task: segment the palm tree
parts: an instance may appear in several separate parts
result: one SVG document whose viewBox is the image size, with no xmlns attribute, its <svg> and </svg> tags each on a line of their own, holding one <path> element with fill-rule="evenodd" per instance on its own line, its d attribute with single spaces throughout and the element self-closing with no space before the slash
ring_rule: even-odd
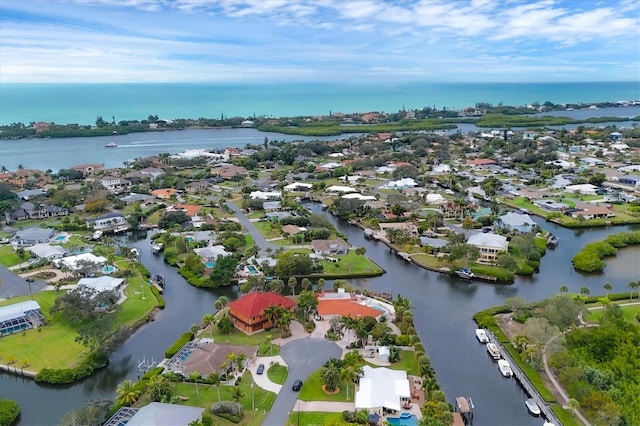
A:
<svg viewBox="0 0 640 426">
<path fill-rule="evenodd" d="M 287 284 L 291 291 L 293 296 L 295 296 L 295 289 L 298 283 L 297 284 L 297 279 L 294 277 L 290 277 Z"/>
<path fill-rule="evenodd" d="M 224 296 L 219 296 L 214 303 L 214 308 L 218 311 L 222 310 L 223 308 L 227 306 L 228 302 L 228 299 Z"/>
<path fill-rule="evenodd" d="M 219 403 L 221 400 L 219 386 L 221 383 L 221 378 L 220 374 L 216 371 L 214 371 L 208 376 L 208 380 L 212 383 L 211 384 L 215 386 L 217 390 L 218 397 Z"/>
<path fill-rule="evenodd" d="M 302 289 L 306 291 L 307 290 L 310 288 L 311 284 L 310 280 L 306 277 L 301 280 L 301 285 Z"/>
<path fill-rule="evenodd" d="M 632 300 L 634 290 L 638 288 L 639 284 L 638 282 L 631 281 L 630 283 L 629 281 L 628 287 L 630 291 L 630 299 L 628 300 Z"/>
<path fill-rule="evenodd" d="M 275 304 L 269 306 L 263 310 L 263 315 L 265 315 L 269 320 L 271 324 L 271 326 L 275 326 L 278 317 L 280 313 L 280 306 Z"/>
<path fill-rule="evenodd" d="M 326 283 L 325 279 L 324 278 L 320 278 L 317 283 L 317 291 L 322 292 Z"/>
<path fill-rule="evenodd" d="M 358 376 L 353 366 L 346 366 L 340 369 L 340 380 L 346 382 L 346 399 L 349 400 L 349 382 L 354 382 Z"/>
<path fill-rule="evenodd" d="M 565 285 L 561 285 L 559 289 L 560 293 L 567 293 L 568 291 L 568 287 Z"/>
<path fill-rule="evenodd" d="M 189 375 L 189 379 L 195 383 L 197 399 L 199 403 L 199 393 L 198 382 L 201 376 L 200 373 L 201 372 L 195 371 Z"/>
<path fill-rule="evenodd" d="M 244 392 L 243 391 L 239 386 L 235 386 L 233 389 L 232 393 L 232 397 L 233 401 L 238 402 L 239 402 L 242 397 L 244 396 Z"/>
<path fill-rule="evenodd" d="M 584 286 L 580 288 L 580 295 L 585 299 L 589 296 L 590 292 L 590 290 L 588 287 Z"/>
<path fill-rule="evenodd" d="M 130 380 L 126 380 L 117 387 L 118 398 L 118 402 L 123 405 L 130 406 L 136 402 L 141 392 L 135 388 L 135 384 Z"/>
<path fill-rule="evenodd" d="M 202 316 L 202 323 L 204 328 L 209 327 L 214 322 L 215 318 L 213 314 L 209 313 L 206 314 Z M 210 336 L 212 335 L 213 331 L 213 327 L 211 327 L 210 330 Z"/>
<path fill-rule="evenodd" d="M 285 331 L 289 331 L 290 324 L 293 320 L 293 314 L 288 310 L 283 308 L 279 316 L 276 320 L 277 326 L 281 333 L 281 337 L 283 337 Z"/>
<path fill-rule="evenodd" d="M 604 283 L 603 288 L 604 288 L 606 292 L 605 297 L 609 298 L 608 297 L 609 292 L 613 289 L 611 288 L 613 288 L 611 283 L 607 282 L 608 283 Z"/>
</svg>

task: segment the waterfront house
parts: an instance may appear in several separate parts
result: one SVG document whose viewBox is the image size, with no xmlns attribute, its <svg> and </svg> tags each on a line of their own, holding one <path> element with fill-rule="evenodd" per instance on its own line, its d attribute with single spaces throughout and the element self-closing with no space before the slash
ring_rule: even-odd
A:
<svg viewBox="0 0 640 426">
<path fill-rule="evenodd" d="M 201 421 L 203 408 L 156 402 L 151 403 L 137 410 L 130 407 L 122 407 L 117 414 L 122 410 L 124 415 L 120 415 L 117 420 L 109 420 L 104 426 L 128 425 L 126 426 L 146 426 L 153 425 L 157 426 L 164 425 L 183 425 L 194 424 Z"/>
<path fill-rule="evenodd" d="M 127 179 L 109 175 L 101 178 L 100 183 L 104 188 L 115 194 L 125 193 L 129 191 L 132 185 L 131 181 Z"/>
<path fill-rule="evenodd" d="M 536 206 L 544 210 L 551 212 L 561 212 L 571 207 L 568 204 L 548 199 L 541 199 L 539 200 L 534 200 L 532 203 Z"/>
<path fill-rule="evenodd" d="M 509 212 L 504 215 L 500 216 L 497 220 L 497 225 L 501 227 L 505 228 L 509 230 L 515 230 L 521 232 L 530 232 L 538 225 L 531 218 L 528 214 L 522 214 L 513 212 Z"/>
<path fill-rule="evenodd" d="M 114 229 L 118 227 L 128 226 L 126 219 L 122 213 L 116 212 L 112 212 L 100 216 L 95 218 L 90 218 L 86 219 L 86 224 L 89 229 L 98 230 Z"/>
<path fill-rule="evenodd" d="M 333 255 L 343 255 L 348 253 L 347 243 L 341 239 L 335 239 L 333 240 L 313 240 L 311 243 L 311 247 L 314 253 L 315 254 L 320 256 Z"/>
<path fill-rule="evenodd" d="M 231 254 L 225 250 L 224 246 L 220 245 L 212 245 L 214 246 L 209 246 L 201 248 L 195 248 L 194 252 L 202 258 L 206 262 L 215 262 L 219 256 L 225 257 Z"/>
<path fill-rule="evenodd" d="M 480 255 L 477 261 L 478 263 L 491 264 L 495 264 L 497 260 L 498 255 L 508 251 L 508 242 L 506 237 L 492 233 L 479 233 L 470 236 L 466 244 L 476 246 L 479 250 Z"/>
<path fill-rule="evenodd" d="M 181 374 L 186 377 L 195 372 L 199 372 L 202 377 L 208 377 L 211 373 L 216 372 L 223 374 L 230 372 L 234 368 L 233 364 L 228 362 L 230 354 L 241 355 L 245 356 L 245 362 L 250 359 L 256 354 L 257 346 L 218 344 L 217 343 L 201 341 L 190 348 L 191 352 L 185 360 L 176 362 L 177 365 L 168 367 L 173 371 Z M 244 369 L 245 365 L 237 366 L 237 369 L 240 374 Z"/>
<path fill-rule="evenodd" d="M 406 371 L 400 370 L 394 370 L 383 367 L 373 368 L 366 364 L 363 368 L 362 376 L 359 381 L 359 385 L 355 395 L 355 409 L 365 409 L 380 415 L 384 414 L 384 410 L 400 412 L 406 405 L 411 403 L 411 395 L 410 386 Z"/>
<path fill-rule="evenodd" d="M 6 336 L 10 334 L 21 332 L 31 328 L 36 328 L 45 324 L 45 320 L 41 313 L 41 307 L 35 300 L 27 300 L 2 307 L 0 307 L 0 337 Z"/>
<path fill-rule="evenodd" d="M 49 243 L 51 239 L 52 239 L 56 232 L 53 228 L 28 227 L 17 232 L 13 238 L 14 243 L 18 246 L 30 246 L 41 243 Z"/>
<path fill-rule="evenodd" d="M 164 200 L 168 199 L 174 196 L 178 192 L 173 188 L 163 188 L 159 189 L 156 189 L 151 191 L 151 195 L 159 199 Z"/>
<path fill-rule="evenodd" d="M 125 282 L 124 278 L 117 278 L 106 275 L 98 277 L 91 277 L 81 278 L 77 283 L 77 287 L 85 287 L 91 289 L 95 292 L 95 295 L 99 294 L 103 292 L 116 292 L 122 287 Z"/>
<path fill-rule="evenodd" d="M 73 272 L 77 271 L 85 273 L 88 275 L 93 275 L 102 269 L 102 267 L 106 264 L 107 260 L 104 256 L 97 256 L 92 253 L 83 253 L 77 255 L 64 257 L 59 259 L 55 259 L 53 262 L 56 267 L 61 269 L 64 267 Z"/>
<path fill-rule="evenodd" d="M 587 206 L 574 209 L 571 210 L 570 214 L 572 218 L 577 219 L 581 217 L 588 220 L 591 219 L 602 219 L 615 217 L 615 213 L 611 205 L 587 205 Z"/>
<path fill-rule="evenodd" d="M 247 334 L 252 334 L 274 326 L 271 319 L 264 314 L 264 310 L 273 305 L 277 305 L 289 310 L 293 313 L 296 303 L 289 299 L 275 292 L 267 292 L 263 293 L 255 292 L 244 295 L 238 299 L 229 303 L 229 313 L 235 327 L 239 330 Z"/>
<path fill-rule="evenodd" d="M 26 202 L 21 204 L 19 208 L 10 213 L 10 220 L 27 220 L 25 219 L 39 220 L 54 217 L 64 216 L 68 215 L 68 210 L 64 208 L 52 205 L 44 204 L 38 204 L 30 202 Z"/>
<path fill-rule="evenodd" d="M 334 317 L 347 317 L 356 318 L 371 317 L 377 319 L 388 312 L 382 308 L 380 309 L 367 305 L 367 298 L 346 292 L 340 287 L 337 292 L 322 292 L 317 295 L 318 304 L 317 309 L 318 314 L 325 319 L 330 319 Z M 390 313 L 393 308 L 390 304 L 388 310 Z M 381 305 L 383 302 L 375 302 Z"/>
</svg>

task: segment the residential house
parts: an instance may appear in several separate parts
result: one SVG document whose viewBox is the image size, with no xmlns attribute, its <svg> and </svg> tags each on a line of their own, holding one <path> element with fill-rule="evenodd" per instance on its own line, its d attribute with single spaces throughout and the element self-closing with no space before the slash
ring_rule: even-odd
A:
<svg viewBox="0 0 640 426">
<path fill-rule="evenodd" d="M 112 212 L 100 216 L 95 218 L 90 218 L 86 219 L 86 224 L 88 228 L 95 230 L 102 230 L 121 227 L 124 226 L 128 226 L 127 220 L 122 213 L 116 212 Z"/>
<path fill-rule="evenodd" d="M 35 300 L 28 300 L 0 307 L 0 338 L 11 334 L 21 332 L 28 329 L 36 328 L 45 324 L 44 318 L 42 314 L 40 305 Z"/>
<path fill-rule="evenodd" d="M 544 210 L 551 212 L 561 212 L 571 207 L 568 204 L 548 199 L 541 199 L 532 201 L 534 205 Z"/>
<path fill-rule="evenodd" d="M 46 259 L 47 261 L 51 261 L 54 259 L 58 259 L 64 257 L 67 253 L 66 249 L 60 245 L 56 245 L 52 246 L 48 243 L 39 243 L 41 244 L 36 244 L 26 249 L 39 259 Z"/>
<path fill-rule="evenodd" d="M 322 256 L 331 255 L 342 255 L 347 254 L 348 250 L 347 244 L 344 240 L 340 239 L 333 240 L 313 240 L 311 243 L 311 247 L 314 253 L 314 254 Z"/>
<path fill-rule="evenodd" d="M 235 327 L 239 330 L 247 334 L 252 334 L 273 327 L 272 319 L 266 316 L 264 312 L 269 306 L 276 305 L 280 306 L 293 312 L 296 303 L 289 299 L 275 292 L 267 292 L 263 293 L 255 292 L 244 295 L 238 299 L 229 303 L 229 314 Z"/>
<path fill-rule="evenodd" d="M 285 186 L 284 186 L 283 190 L 289 192 L 305 192 L 312 189 L 313 185 L 309 183 L 298 182 L 294 182 Z"/>
<path fill-rule="evenodd" d="M 171 206 L 166 209 L 167 212 L 174 211 L 181 211 L 191 218 L 198 215 L 198 213 L 202 210 L 202 206 L 198 205 L 182 204 L 177 204 L 172 206 Z"/>
<path fill-rule="evenodd" d="M 214 262 L 220 256 L 224 257 L 229 255 L 230 253 L 225 250 L 224 246 L 220 245 L 215 245 L 213 246 L 209 246 L 201 248 L 195 248 L 194 251 L 197 254 L 206 262 Z"/>
<path fill-rule="evenodd" d="M 615 217 L 615 213 L 611 205 L 587 205 L 589 206 L 573 209 L 571 210 L 570 214 L 572 218 L 576 219 L 581 217 L 588 220 L 591 219 L 602 219 Z"/>
<path fill-rule="evenodd" d="M 618 183 L 636 188 L 640 187 L 640 175 L 635 175 L 629 174 L 631 175 L 626 175 L 618 178 Z"/>
<path fill-rule="evenodd" d="M 363 374 L 359 381 L 359 386 L 355 396 L 355 409 L 365 409 L 372 413 L 383 415 L 385 411 L 401 412 L 407 405 L 411 404 L 411 394 L 410 385 L 406 371 L 400 370 L 394 370 L 383 367 L 373 368 L 366 364 L 363 368 Z"/>
<path fill-rule="evenodd" d="M 280 201 L 264 201 L 263 204 L 263 210 L 269 212 L 281 210 L 282 206 Z"/>
<path fill-rule="evenodd" d="M 222 374 L 232 369 L 234 367 L 228 363 L 229 354 L 243 355 L 245 360 L 249 360 L 255 355 L 258 348 L 257 346 L 237 345 L 220 344 L 211 342 L 200 342 L 196 345 L 192 345 L 189 356 L 184 361 L 180 359 L 178 362 L 173 363 L 173 358 L 169 364 L 169 369 L 186 377 L 195 372 L 200 373 L 202 377 L 208 377 L 211 373 L 216 372 Z M 239 371 L 245 366 L 238 366 Z M 184 357 L 184 353 L 179 355 Z"/>
<path fill-rule="evenodd" d="M 249 196 L 251 198 L 249 199 L 267 200 L 277 200 L 281 199 L 282 195 L 283 194 L 279 191 L 271 191 L 267 192 L 263 191 L 252 191 Z"/>
<path fill-rule="evenodd" d="M 101 185 L 112 193 L 117 194 L 123 193 L 129 191 L 132 185 L 131 181 L 127 179 L 109 175 L 101 178 L 100 181 Z"/>
<path fill-rule="evenodd" d="M 147 405 L 137 410 L 129 407 L 123 407 L 118 411 L 123 410 L 126 414 L 113 420 L 109 419 L 105 425 L 106 426 L 126 425 L 131 426 L 147 426 L 152 425 L 156 426 L 165 425 L 183 425 L 194 424 L 201 421 L 203 408 L 156 402 L 152 402 Z M 123 419 L 129 419 L 124 422 Z"/>
<path fill-rule="evenodd" d="M 85 177 L 90 176 L 96 173 L 97 172 L 104 170 L 105 166 L 101 163 L 93 163 L 91 164 L 83 164 L 71 166 L 71 169 L 74 170 L 81 172 Z"/>
<path fill-rule="evenodd" d="M 13 240 L 17 246 L 31 246 L 37 244 L 45 243 L 49 243 L 51 239 L 56 233 L 55 229 L 49 228 L 34 227 L 30 227 L 18 231 L 13 238 Z"/>
<path fill-rule="evenodd" d="M 143 194 L 132 193 L 127 195 L 120 198 L 121 201 L 126 204 L 132 204 L 137 202 L 144 203 L 148 203 L 153 201 L 155 199 L 151 195 Z"/>
<path fill-rule="evenodd" d="M 305 231 L 307 229 L 299 227 L 295 225 L 290 224 L 282 227 L 282 232 L 287 235 L 290 236 L 297 234 L 297 233 Z"/>
<path fill-rule="evenodd" d="M 36 220 L 48 218 L 68 215 L 68 211 L 67 209 L 52 205 L 32 203 L 30 202 L 26 202 L 21 204 L 19 208 L 10 213 L 10 220 L 19 220 L 32 219 Z"/>
<path fill-rule="evenodd" d="M 114 292 L 118 291 L 122 287 L 125 282 L 124 278 L 117 278 L 106 275 L 98 277 L 91 277 L 81 278 L 77 283 L 77 287 L 83 287 L 91 289 L 95 292 L 96 295 L 103 292 L 107 292 L 111 291 Z"/>
<path fill-rule="evenodd" d="M 33 198 L 34 198 L 47 195 L 47 191 L 44 191 L 46 190 L 39 188 L 35 188 L 37 189 L 30 189 L 17 192 L 16 193 L 16 197 L 17 195 L 18 199 L 27 201 Z"/>
<path fill-rule="evenodd" d="M 533 220 L 528 214 L 522 214 L 513 212 L 509 212 L 497 218 L 497 225 L 511 230 L 515 230 L 521 232 L 531 232 L 537 225 Z"/>
<path fill-rule="evenodd" d="M 479 249 L 480 255 L 478 259 L 478 263 L 495 264 L 497 260 L 498 255 L 508 251 L 508 242 L 506 237 L 492 233 L 479 233 L 470 236 L 468 239 L 467 244 L 475 246 Z"/>
<path fill-rule="evenodd" d="M 576 185 L 570 185 L 565 187 L 565 191 L 577 194 L 588 195 L 596 195 L 597 186 L 590 184 L 578 184 Z"/>
<path fill-rule="evenodd" d="M 397 180 L 388 182 L 384 187 L 388 189 L 399 189 L 412 188 L 416 186 L 417 186 L 417 184 L 413 178 L 404 178 Z"/>
<path fill-rule="evenodd" d="M 138 171 L 138 174 L 142 177 L 148 177 L 152 180 L 154 180 L 162 175 L 166 172 L 162 169 L 157 167 L 147 167 Z"/>
<path fill-rule="evenodd" d="M 156 189 L 151 191 L 151 195 L 159 199 L 164 200 L 168 199 L 174 196 L 177 192 L 177 190 L 173 188 L 162 188 L 160 189 Z"/>
<path fill-rule="evenodd" d="M 210 181 L 206 180 L 202 180 L 198 181 L 190 182 L 190 183 L 186 185 L 185 190 L 187 193 L 200 193 L 208 191 L 209 189 L 212 185 Z"/>
<path fill-rule="evenodd" d="M 223 166 L 212 169 L 212 174 L 222 177 L 226 180 L 230 180 L 234 178 L 239 177 L 243 178 L 248 176 L 249 172 L 245 167 L 228 164 L 223 165 Z"/>
</svg>

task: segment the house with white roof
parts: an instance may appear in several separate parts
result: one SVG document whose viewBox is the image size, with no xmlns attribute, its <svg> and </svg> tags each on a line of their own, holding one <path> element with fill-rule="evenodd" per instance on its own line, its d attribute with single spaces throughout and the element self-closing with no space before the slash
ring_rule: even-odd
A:
<svg viewBox="0 0 640 426">
<path fill-rule="evenodd" d="M 410 386 L 406 371 L 398 371 L 383 367 L 375 368 L 365 365 L 363 368 L 363 375 L 360 379 L 359 384 L 359 388 L 355 395 L 355 409 L 365 409 L 382 415 L 384 409 L 389 410 L 401 411 L 405 405 L 411 402 L 411 395 Z"/>
<path fill-rule="evenodd" d="M 95 218 L 90 218 L 86 219 L 86 224 L 88 228 L 95 230 L 101 230 L 110 228 L 114 228 L 120 226 L 128 226 L 127 220 L 122 213 L 116 212 L 110 212 Z"/>
<path fill-rule="evenodd" d="M 66 249 L 60 245 L 56 245 L 52 246 L 47 243 L 43 243 L 39 244 L 36 244 L 26 249 L 29 251 L 39 259 L 45 259 L 50 261 L 56 259 L 64 257 L 67 253 Z"/>
<path fill-rule="evenodd" d="M 376 173 L 379 174 L 392 173 L 396 169 L 395 165 L 390 166 L 384 165 L 385 166 L 381 166 L 376 169 Z"/>
<path fill-rule="evenodd" d="M 357 192 L 357 190 L 351 187 L 345 186 L 336 185 L 332 185 L 332 186 L 326 188 L 324 192 L 335 192 L 342 193 L 353 192 Z"/>
<path fill-rule="evenodd" d="M 35 300 L 27 300 L 2 307 L 0 307 L 0 337 L 19 332 L 32 328 L 36 328 L 44 324 L 45 320 L 41 313 L 41 307 Z"/>
<path fill-rule="evenodd" d="M 342 195 L 341 198 L 348 199 L 356 199 L 366 201 L 371 201 L 376 200 L 376 197 L 372 195 L 363 195 L 359 193 L 347 193 L 349 194 Z"/>
<path fill-rule="evenodd" d="M 570 185 L 565 187 L 565 191 L 584 195 L 596 195 L 596 191 L 598 188 L 597 186 L 590 184 L 579 184 L 575 185 Z"/>
<path fill-rule="evenodd" d="M 478 259 L 478 263 L 495 264 L 499 254 L 508 251 L 508 242 L 506 237 L 492 233 L 480 233 L 469 236 L 467 244 L 475 246 L 479 249 L 480 255 Z"/>
<path fill-rule="evenodd" d="M 214 261 L 220 256 L 224 257 L 230 254 L 230 253 L 226 251 L 223 245 L 216 245 L 212 246 L 208 246 L 203 248 L 195 248 L 193 251 L 206 261 Z"/>
<path fill-rule="evenodd" d="M 388 182 L 385 186 L 385 188 L 392 189 L 401 189 L 412 188 L 416 186 L 417 186 L 417 184 L 413 178 L 404 178 L 397 180 Z"/>
<path fill-rule="evenodd" d="M 533 220 L 528 214 L 522 214 L 514 212 L 509 212 L 504 215 L 500 216 L 497 220 L 498 226 L 506 228 L 510 230 L 516 230 L 520 232 L 531 232 L 537 225 Z"/>
<path fill-rule="evenodd" d="M 313 185 L 309 183 L 298 182 L 294 182 L 292 183 L 287 185 L 283 187 L 284 191 L 290 192 L 299 191 L 307 191 L 311 189 L 312 189 Z"/>
<path fill-rule="evenodd" d="M 102 267 L 106 264 L 107 260 L 104 256 L 96 256 L 91 253 L 83 253 L 78 255 L 65 257 L 58 259 L 54 260 L 54 265 L 59 268 L 66 267 L 71 271 L 75 271 L 81 268 L 82 266 L 90 263 L 95 265 L 96 268 Z"/>
<path fill-rule="evenodd" d="M 106 275 L 98 277 L 89 277 L 80 279 L 77 284 L 78 287 L 83 287 L 90 288 L 94 290 L 96 295 L 103 292 L 110 291 L 116 291 L 121 288 L 125 281 L 123 278 L 117 278 Z"/>
</svg>

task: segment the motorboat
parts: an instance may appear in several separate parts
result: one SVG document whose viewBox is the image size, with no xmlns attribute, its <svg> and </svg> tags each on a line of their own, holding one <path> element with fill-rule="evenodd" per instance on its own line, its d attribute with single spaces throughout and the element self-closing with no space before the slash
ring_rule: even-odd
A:
<svg viewBox="0 0 640 426">
<path fill-rule="evenodd" d="M 114 142 L 110 142 L 105 145 L 105 148 L 116 148 L 118 145 Z"/>
<path fill-rule="evenodd" d="M 498 360 L 498 367 L 501 373 L 504 377 L 510 378 L 513 374 L 513 372 L 510 365 L 506 360 L 502 359 Z"/>
<path fill-rule="evenodd" d="M 533 398 L 527 398 L 529 399 L 525 400 L 525 404 L 530 414 L 534 416 L 538 416 L 542 413 L 539 407 Z"/>
<path fill-rule="evenodd" d="M 471 279 L 475 277 L 475 274 L 467 267 L 456 270 L 455 273 L 458 277 L 465 279 Z"/>
<path fill-rule="evenodd" d="M 495 343 L 491 342 L 486 343 L 487 351 L 491 357 L 495 360 L 497 360 L 501 359 L 501 355 L 499 347 Z"/>
<path fill-rule="evenodd" d="M 559 242 L 559 241 L 558 237 L 554 235 L 550 235 L 547 240 L 547 247 L 554 249 L 556 248 Z"/>
<path fill-rule="evenodd" d="M 469 397 L 461 396 L 457 396 L 456 399 L 455 411 L 459 413 L 465 425 L 473 425 L 473 415 L 474 405 L 472 399 Z"/>
<path fill-rule="evenodd" d="M 489 338 L 485 330 L 483 329 L 476 329 L 475 332 L 477 338 L 479 342 L 485 344 L 489 342 Z"/>
<path fill-rule="evenodd" d="M 163 248 L 163 243 L 159 242 L 152 242 L 151 244 L 151 248 L 154 253 L 156 253 L 160 252 Z"/>
<path fill-rule="evenodd" d="M 554 423 L 547 420 L 545 420 L 542 426 L 557 426 Z"/>
</svg>

